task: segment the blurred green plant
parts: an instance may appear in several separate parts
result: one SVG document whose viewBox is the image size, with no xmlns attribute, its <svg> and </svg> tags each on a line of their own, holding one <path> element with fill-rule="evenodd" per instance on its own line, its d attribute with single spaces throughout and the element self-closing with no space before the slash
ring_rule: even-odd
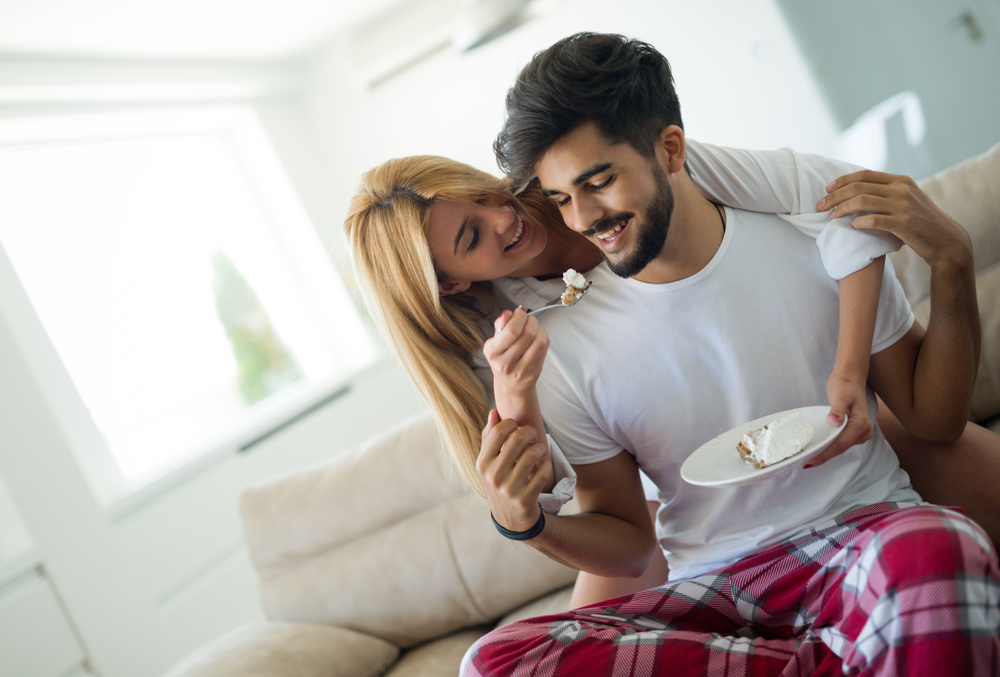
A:
<svg viewBox="0 0 1000 677">
<path fill-rule="evenodd" d="M 217 251 L 212 254 L 215 302 L 218 317 L 228 336 L 233 354 L 239 368 L 238 389 L 245 403 L 251 405 L 301 379 L 303 372 L 291 353 L 278 336 L 265 309 L 253 288 L 225 253 Z"/>
</svg>

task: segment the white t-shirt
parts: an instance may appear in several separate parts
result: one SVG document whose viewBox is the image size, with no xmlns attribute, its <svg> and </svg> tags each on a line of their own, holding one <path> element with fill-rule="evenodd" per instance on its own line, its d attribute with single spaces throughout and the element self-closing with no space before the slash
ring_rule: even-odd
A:
<svg viewBox="0 0 1000 677">
<path fill-rule="evenodd" d="M 815 213 L 815 204 L 826 195 L 825 186 L 835 178 L 860 169 L 854 165 L 816 155 L 801 154 L 791 149 L 755 151 L 719 147 L 687 138 L 687 166 L 697 187 L 709 199 L 727 206 L 753 211 L 776 214 L 800 231 L 814 238 L 828 274 L 834 279 L 840 279 L 867 266 L 874 259 L 900 248 L 901 242 L 893 235 L 879 231 L 856 231 L 849 226 L 849 217 L 830 221 L 825 212 Z M 480 323 L 487 338 L 493 335 L 493 321 L 503 310 L 523 306 L 532 310 L 552 302 L 566 289 L 560 278 L 545 281 L 529 278 L 504 278 L 493 282 L 494 294 L 498 302 L 491 317 Z M 541 498 L 543 509 L 552 513 L 558 512 L 559 507 L 572 498 L 576 477 L 554 440 L 548 436 L 550 450 L 556 469 L 557 483 L 551 494 L 543 494 Z M 493 374 L 481 351 L 476 351 L 469 359 L 470 364 L 493 399 Z M 643 475 L 643 483 L 648 500 L 656 500 L 656 487 Z"/>
<path fill-rule="evenodd" d="M 774 478 L 743 487 L 707 488 L 685 484 L 678 472 L 685 458 L 706 441 L 744 422 L 795 407 L 826 404 L 826 383 L 835 363 L 839 320 L 839 285 L 827 275 L 814 241 L 790 228 L 775 216 L 727 209 L 727 226 L 721 246 L 707 266 L 689 278 L 663 285 L 618 278 L 602 263 L 587 276 L 594 283 L 585 301 L 572 311 L 547 313 L 538 317 L 552 339 L 538 389 L 548 431 L 573 465 L 604 461 L 627 449 L 659 489 L 658 538 L 669 562 L 671 579 L 687 578 L 724 566 L 756 550 L 855 507 L 885 501 L 920 501 L 877 426 L 871 441 L 854 447 L 817 469 L 793 470 Z M 881 351 L 897 342 L 911 327 L 914 317 L 888 262 L 882 286 L 872 353 Z M 869 410 L 874 423 L 877 405 L 869 389 Z"/>
<path fill-rule="evenodd" d="M 715 146 L 687 138 L 687 165 L 693 181 L 706 198 L 726 206 L 750 211 L 775 214 L 800 231 L 814 238 L 829 277 L 838 280 L 869 265 L 874 259 L 900 249 L 902 242 L 887 232 L 872 230 L 855 230 L 849 226 L 851 217 L 830 220 L 825 212 L 815 212 L 815 204 L 826 195 L 825 187 L 832 179 L 861 169 L 855 165 L 817 155 L 799 153 L 789 148 L 766 151 L 755 151 Z M 536 308 L 554 301 L 566 289 L 560 278 L 543 281 L 530 278 L 503 278 L 492 282 L 498 303 L 493 314 L 481 324 L 487 338 L 493 335 L 493 321 L 501 311 L 522 305 L 527 308 Z M 492 395 L 492 373 L 480 350 L 470 358 L 471 364 Z"/>
</svg>

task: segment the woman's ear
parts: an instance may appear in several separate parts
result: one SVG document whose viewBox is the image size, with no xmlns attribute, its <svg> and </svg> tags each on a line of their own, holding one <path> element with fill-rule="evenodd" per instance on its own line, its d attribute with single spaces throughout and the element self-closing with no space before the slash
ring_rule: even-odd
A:
<svg viewBox="0 0 1000 677">
<path fill-rule="evenodd" d="M 462 292 L 468 290 L 471 285 L 471 281 L 444 281 L 439 283 L 439 296 L 446 296 Z"/>
</svg>

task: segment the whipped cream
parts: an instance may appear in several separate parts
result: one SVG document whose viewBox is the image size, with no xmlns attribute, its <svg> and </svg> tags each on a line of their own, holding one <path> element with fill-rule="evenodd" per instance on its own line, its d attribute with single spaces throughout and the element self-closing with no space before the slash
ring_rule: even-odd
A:
<svg viewBox="0 0 1000 677">
<path fill-rule="evenodd" d="M 571 268 L 564 273 L 563 278 L 564 283 L 569 287 L 574 287 L 578 289 L 583 289 L 586 285 L 586 280 L 584 276 Z"/>
<path fill-rule="evenodd" d="M 790 457 L 802 451 L 815 434 L 815 427 L 800 420 L 799 414 L 792 414 L 767 424 L 761 428 L 743 435 L 738 446 L 738 450 L 743 458 L 759 469 L 773 464 Z"/>
</svg>

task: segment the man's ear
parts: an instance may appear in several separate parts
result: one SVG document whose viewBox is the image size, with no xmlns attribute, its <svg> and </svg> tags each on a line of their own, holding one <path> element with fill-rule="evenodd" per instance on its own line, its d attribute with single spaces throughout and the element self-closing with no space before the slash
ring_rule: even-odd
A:
<svg viewBox="0 0 1000 677">
<path fill-rule="evenodd" d="M 471 287 L 471 281 L 444 281 L 439 283 L 439 296 L 447 296 L 465 291 Z"/>
<path fill-rule="evenodd" d="M 657 159 L 661 162 L 661 166 L 669 173 L 675 173 L 683 169 L 686 156 L 686 139 L 683 131 L 678 125 L 669 125 L 662 130 L 658 136 L 656 144 Z"/>
</svg>

